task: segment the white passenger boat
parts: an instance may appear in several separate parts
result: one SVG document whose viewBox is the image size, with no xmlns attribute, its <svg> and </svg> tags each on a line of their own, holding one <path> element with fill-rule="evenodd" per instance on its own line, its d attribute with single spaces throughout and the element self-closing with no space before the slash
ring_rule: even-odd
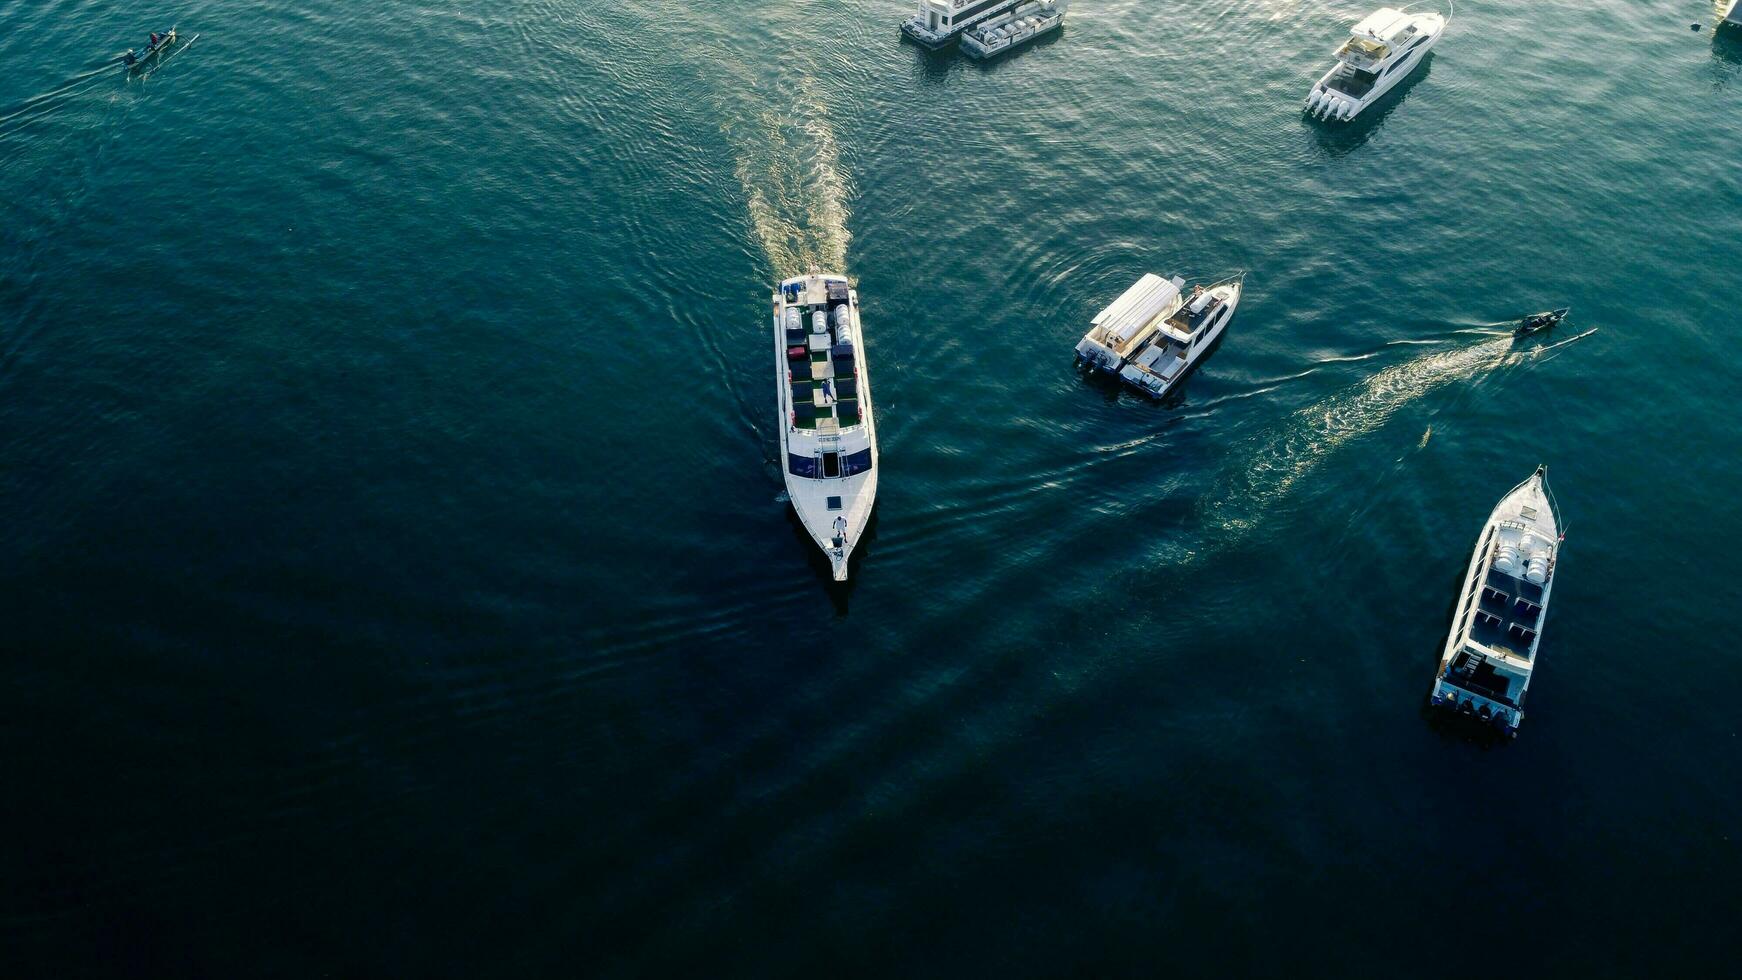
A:
<svg viewBox="0 0 1742 980">
<path fill-rule="evenodd" d="M 1062 24 L 1068 5 L 1068 0 L 1026 0 L 1006 13 L 986 19 L 963 33 L 960 42 L 960 50 L 971 59 L 982 60 L 997 56 L 1058 29 Z"/>
<path fill-rule="evenodd" d="M 1546 467 L 1540 466 L 1532 476 L 1509 492 L 1493 510 L 1478 540 L 1430 694 L 1431 704 L 1485 721 L 1514 737 L 1523 718 L 1526 691 L 1533 675 L 1562 539 L 1559 519 L 1546 482 Z"/>
<path fill-rule="evenodd" d="M 1450 19 L 1435 12 L 1411 13 L 1385 6 L 1356 24 L 1349 39 L 1335 52 L 1338 63 L 1315 84 L 1305 103 L 1307 114 L 1330 121 L 1348 121 L 1375 102 L 1419 66 L 1444 31 Z"/>
<path fill-rule="evenodd" d="M 901 28 L 905 36 L 930 49 L 941 49 L 957 41 L 965 30 L 1013 9 L 1022 0 L 917 0 L 916 14 L 903 22 Z"/>
<path fill-rule="evenodd" d="M 1090 330 L 1076 347 L 1078 364 L 1088 369 L 1115 375 L 1154 398 L 1161 399 L 1179 383 L 1202 358 L 1226 328 L 1241 298 L 1244 273 L 1207 286 L 1195 285 L 1188 294 L 1184 278 L 1165 279 L 1148 273 L 1094 318 Z"/>
<path fill-rule="evenodd" d="M 871 516 L 878 482 L 878 454 L 856 292 L 843 275 L 812 274 L 785 280 L 773 294 L 773 326 L 782 467 L 789 499 L 802 525 L 828 557 L 836 582 L 848 578 L 848 561 Z"/>
</svg>

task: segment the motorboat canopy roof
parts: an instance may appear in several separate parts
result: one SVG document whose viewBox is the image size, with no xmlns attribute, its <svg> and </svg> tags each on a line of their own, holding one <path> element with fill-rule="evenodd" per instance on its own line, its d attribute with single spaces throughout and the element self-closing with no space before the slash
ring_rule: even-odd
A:
<svg viewBox="0 0 1742 980">
<path fill-rule="evenodd" d="M 1091 323 L 1103 331 L 1104 343 L 1118 353 L 1160 317 L 1176 308 L 1179 304 L 1184 280 L 1178 277 L 1166 281 L 1154 273 L 1148 273 L 1096 316 Z"/>
</svg>

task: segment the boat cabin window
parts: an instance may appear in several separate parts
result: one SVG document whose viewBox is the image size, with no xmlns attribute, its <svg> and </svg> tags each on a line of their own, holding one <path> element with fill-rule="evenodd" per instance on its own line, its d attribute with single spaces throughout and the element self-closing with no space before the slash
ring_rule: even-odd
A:
<svg viewBox="0 0 1742 980">
<path fill-rule="evenodd" d="M 1341 93 L 1357 99 L 1364 97 L 1370 91 L 1380 76 L 1372 71 L 1365 71 L 1346 65 L 1328 80 L 1327 85 Z"/>
<path fill-rule="evenodd" d="M 823 477 L 828 478 L 840 477 L 840 454 L 836 452 L 825 452 L 822 457 L 823 465 Z"/>
</svg>

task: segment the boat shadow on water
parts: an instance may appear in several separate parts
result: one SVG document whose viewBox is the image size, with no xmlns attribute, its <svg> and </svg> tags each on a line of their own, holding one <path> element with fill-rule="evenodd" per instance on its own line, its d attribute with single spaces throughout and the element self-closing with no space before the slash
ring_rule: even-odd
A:
<svg viewBox="0 0 1742 980">
<path fill-rule="evenodd" d="M 920 72 L 920 81 L 925 84 L 938 85 L 944 83 L 951 71 L 959 61 L 967 61 L 965 57 L 959 55 L 955 45 L 950 45 L 940 49 L 929 49 L 903 34 L 901 38 L 902 43 L 917 52 L 916 66 Z"/>
<path fill-rule="evenodd" d="M 1712 43 L 1713 59 L 1731 70 L 1742 65 L 1742 28 L 1720 27 L 1713 32 Z"/>
<path fill-rule="evenodd" d="M 881 506 L 874 505 L 870 516 L 848 560 L 848 578 L 844 581 L 834 581 L 831 563 L 804 526 L 790 500 L 784 504 L 785 515 L 796 545 L 805 554 L 807 562 L 813 573 L 823 584 L 838 617 L 848 614 L 849 599 L 859 580 L 860 569 L 865 556 L 874 544 L 880 520 Z"/>
<path fill-rule="evenodd" d="M 1386 93 L 1375 103 L 1348 122 L 1325 121 L 1312 117 L 1303 111 L 1300 115 L 1302 126 L 1313 130 L 1320 148 L 1333 157 L 1343 156 L 1360 148 L 1383 126 L 1391 113 L 1407 99 L 1410 92 L 1431 74 L 1435 52 L 1430 51 L 1423 59 L 1420 67 Z"/>
</svg>

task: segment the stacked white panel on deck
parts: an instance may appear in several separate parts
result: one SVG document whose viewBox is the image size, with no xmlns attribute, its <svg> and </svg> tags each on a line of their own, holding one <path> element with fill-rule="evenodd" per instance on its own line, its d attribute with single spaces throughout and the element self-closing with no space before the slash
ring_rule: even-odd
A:
<svg viewBox="0 0 1742 980">
<path fill-rule="evenodd" d="M 1092 322 L 1105 328 L 1106 344 L 1116 350 L 1125 346 L 1147 326 L 1168 310 L 1180 294 L 1178 286 L 1153 274 L 1145 274 L 1141 279 L 1099 314 Z"/>
</svg>

